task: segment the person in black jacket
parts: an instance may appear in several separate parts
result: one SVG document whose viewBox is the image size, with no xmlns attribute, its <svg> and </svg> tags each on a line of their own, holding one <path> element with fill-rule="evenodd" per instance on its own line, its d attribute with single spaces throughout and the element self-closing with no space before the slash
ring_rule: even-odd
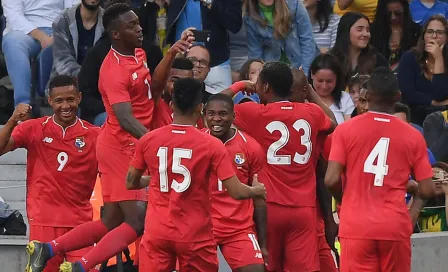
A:
<svg viewBox="0 0 448 272">
<path fill-rule="evenodd" d="M 211 56 L 211 63 L 210 61 L 211 70 L 205 84 L 219 92 L 232 84 L 229 59 L 230 52 L 229 49 L 229 37 L 228 32 L 237 33 L 240 29 L 242 25 L 242 4 L 240 0 L 212 0 L 210 5 L 207 0 L 176 0 L 169 3 L 167 14 L 167 43 L 171 44 L 178 39 L 183 30 L 189 27 L 194 27 L 197 29 L 207 30 L 211 32 L 210 39 L 205 45 L 209 51 Z"/>
</svg>

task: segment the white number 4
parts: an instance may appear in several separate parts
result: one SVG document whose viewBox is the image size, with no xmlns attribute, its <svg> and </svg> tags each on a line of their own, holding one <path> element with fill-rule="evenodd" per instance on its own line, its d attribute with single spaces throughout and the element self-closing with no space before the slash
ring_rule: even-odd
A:
<svg viewBox="0 0 448 272">
<path fill-rule="evenodd" d="M 184 178 L 182 182 L 177 182 L 174 178 L 172 182 L 171 187 L 175 192 L 180 193 L 186 191 L 189 187 L 191 183 L 191 175 L 189 170 L 185 166 L 181 164 L 181 159 L 192 159 L 192 150 L 179 148 L 173 148 L 173 160 L 171 170 L 173 174 L 181 174 Z M 157 155 L 159 158 L 160 189 L 161 192 L 169 192 L 168 184 L 167 161 L 168 147 L 160 147 L 158 150 Z"/>
<path fill-rule="evenodd" d="M 380 138 L 380 139 L 370 153 L 367 158 L 364 164 L 364 172 L 374 174 L 374 186 L 383 186 L 384 177 L 388 175 L 388 166 L 386 163 L 387 160 L 389 143 L 390 139 L 388 138 Z M 374 163 L 376 159 L 376 166 Z"/>
</svg>

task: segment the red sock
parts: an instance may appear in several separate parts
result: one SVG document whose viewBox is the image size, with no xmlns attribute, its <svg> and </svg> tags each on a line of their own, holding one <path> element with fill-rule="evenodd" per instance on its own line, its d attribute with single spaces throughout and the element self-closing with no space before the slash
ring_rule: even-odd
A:
<svg viewBox="0 0 448 272">
<path fill-rule="evenodd" d="M 69 232 L 54 240 L 49 243 L 52 251 L 53 256 L 60 253 L 63 254 L 75 250 L 81 249 L 86 247 L 91 246 L 100 241 L 102 237 L 108 233 L 108 230 L 101 220 L 89 222 L 78 226 Z"/>
<path fill-rule="evenodd" d="M 135 230 L 127 223 L 123 223 L 118 227 L 114 229 L 105 235 L 96 246 L 85 255 L 79 262 L 83 267 L 85 271 L 87 271 L 92 268 L 104 261 L 107 260 L 123 250 L 130 244 L 136 240 L 138 236 Z"/>
</svg>

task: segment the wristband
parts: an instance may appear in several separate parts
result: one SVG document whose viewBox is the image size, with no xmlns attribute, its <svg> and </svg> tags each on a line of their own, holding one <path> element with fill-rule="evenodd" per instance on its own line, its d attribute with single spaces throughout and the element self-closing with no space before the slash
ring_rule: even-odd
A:
<svg viewBox="0 0 448 272">
<path fill-rule="evenodd" d="M 229 87 L 230 91 L 231 89 L 233 93 L 233 95 L 235 95 L 239 92 L 245 89 L 246 87 L 246 83 L 243 81 L 239 81 L 237 82 L 236 82 Z"/>
</svg>

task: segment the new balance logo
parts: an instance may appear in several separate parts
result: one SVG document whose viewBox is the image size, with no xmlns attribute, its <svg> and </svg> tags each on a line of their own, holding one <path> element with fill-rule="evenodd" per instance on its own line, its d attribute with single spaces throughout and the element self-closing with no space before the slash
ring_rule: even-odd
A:
<svg viewBox="0 0 448 272">
<path fill-rule="evenodd" d="M 43 140 L 43 142 L 48 143 L 52 143 L 53 142 L 53 138 L 47 137 L 46 136 Z"/>
<path fill-rule="evenodd" d="M 256 253 L 255 255 L 255 259 L 256 258 L 262 259 L 263 258 L 262 253 Z"/>
</svg>

